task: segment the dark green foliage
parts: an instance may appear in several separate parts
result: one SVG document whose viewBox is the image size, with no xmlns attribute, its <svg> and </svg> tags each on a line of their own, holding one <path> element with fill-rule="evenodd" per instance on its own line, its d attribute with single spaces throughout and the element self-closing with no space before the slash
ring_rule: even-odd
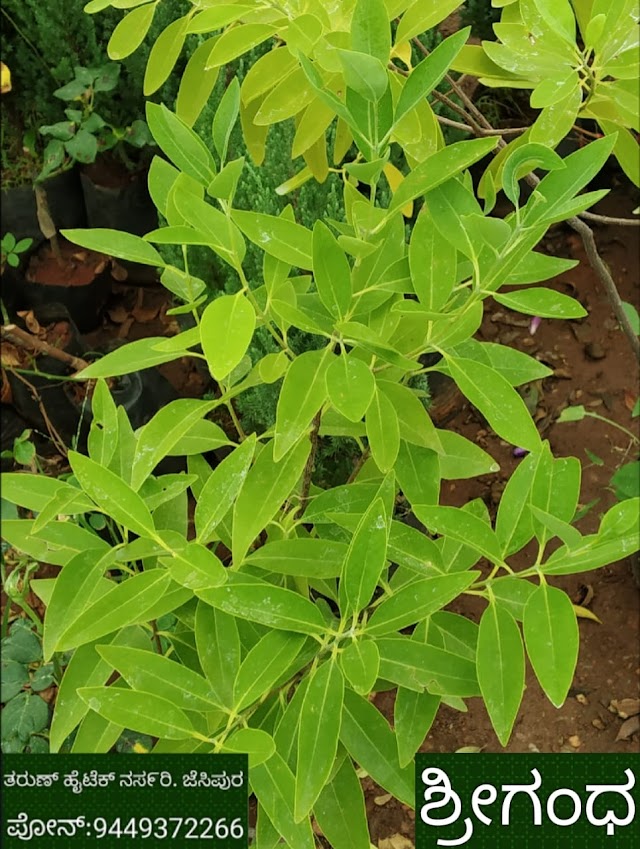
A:
<svg viewBox="0 0 640 849">
<path fill-rule="evenodd" d="M 460 10 L 461 20 L 462 26 L 466 26 L 471 25 L 473 35 L 483 39 L 493 39 L 494 35 L 492 25 L 500 19 L 501 9 L 492 7 L 491 0 L 467 0 Z"/>
</svg>

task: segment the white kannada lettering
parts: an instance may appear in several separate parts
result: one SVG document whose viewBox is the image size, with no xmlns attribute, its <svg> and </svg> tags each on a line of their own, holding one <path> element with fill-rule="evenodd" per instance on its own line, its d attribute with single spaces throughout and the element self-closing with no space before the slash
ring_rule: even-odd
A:
<svg viewBox="0 0 640 849">
<path fill-rule="evenodd" d="M 512 797 L 519 792 L 526 792 L 530 797 L 532 802 L 534 813 L 534 825 L 538 826 L 542 825 L 542 808 L 540 800 L 534 793 L 540 788 L 542 781 L 539 771 L 535 768 L 530 771 L 534 778 L 533 784 L 529 785 L 502 785 L 502 791 L 506 793 L 502 806 L 501 825 L 509 825 L 510 808 Z"/>
<path fill-rule="evenodd" d="M 632 822 L 635 816 L 635 801 L 629 792 L 635 785 L 635 773 L 630 769 L 626 769 L 625 774 L 628 780 L 626 784 L 616 785 L 586 785 L 586 789 L 590 794 L 586 802 L 585 811 L 587 818 L 592 825 L 601 826 L 606 824 L 606 832 L 608 836 L 614 835 L 614 826 L 625 826 Z M 606 792 L 620 793 L 628 805 L 628 813 L 622 820 L 615 816 L 615 812 L 608 810 L 601 819 L 596 817 L 594 811 L 594 805 L 598 796 Z"/>
<path fill-rule="evenodd" d="M 425 824 L 438 827 L 452 824 L 457 821 L 460 815 L 462 806 L 458 794 L 452 790 L 450 781 L 448 776 L 444 771 L 437 768 L 428 768 L 423 770 L 421 778 L 427 788 L 424 792 L 424 797 L 426 804 L 421 807 L 420 814 L 422 820 Z M 446 840 L 441 838 L 436 841 L 438 846 L 455 846 L 462 845 L 469 840 L 473 832 L 473 824 L 470 818 L 466 817 L 464 821 L 465 827 L 465 832 L 462 837 L 454 840 Z M 440 808 L 446 806 L 451 801 L 454 807 L 453 813 L 446 817 L 431 820 L 429 813 L 432 808 Z M 443 798 L 436 801 L 431 801 L 435 795 L 439 795 Z"/>
</svg>

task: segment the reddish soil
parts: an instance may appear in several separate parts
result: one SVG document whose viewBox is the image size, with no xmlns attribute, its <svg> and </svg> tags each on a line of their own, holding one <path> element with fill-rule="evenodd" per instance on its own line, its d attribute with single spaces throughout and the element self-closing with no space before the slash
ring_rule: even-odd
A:
<svg viewBox="0 0 640 849">
<path fill-rule="evenodd" d="M 93 282 L 95 278 L 105 270 L 109 261 L 107 257 L 99 253 L 85 249 L 80 248 L 59 237 L 58 242 L 60 254 L 60 260 L 56 255 L 50 243 L 45 244 L 41 250 L 31 259 L 27 275 L 27 281 L 44 285 L 68 287 L 85 286 Z"/>
<path fill-rule="evenodd" d="M 130 171 L 114 156 L 109 153 L 106 153 L 99 156 L 95 162 L 83 166 L 82 172 L 96 185 L 108 188 L 120 188 L 126 186 L 139 177 L 135 171 Z"/>
</svg>

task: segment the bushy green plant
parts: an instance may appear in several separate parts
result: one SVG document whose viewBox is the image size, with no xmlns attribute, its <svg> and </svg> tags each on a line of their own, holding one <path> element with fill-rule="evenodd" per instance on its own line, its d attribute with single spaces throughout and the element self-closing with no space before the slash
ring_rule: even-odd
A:
<svg viewBox="0 0 640 849">
<path fill-rule="evenodd" d="M 576 264 L 534 250 L 550 225 L 585 210 L 605 193 L 582 191 L 607 160 L 617 139 L 603 137 L 563 160 L 543 145 L 523 143 L 505 155 L 500 183 L 515 210 L 502 220 L 489 216 L 496 196 L 480 206 L 467 168 L 498 148 L 497 134 L 446 145 L 428 98 L 464 49 L 467 30 L 451 36 L 405 74 L 388 69 L 389 60 L 412 36 L 438 24 L 449 5 L 371 0 L 337 3 L 330 16 L 319 2 L 303 18 L 250 2 L 242 6 L 197 7 L 161 34 L 150 54 L 144 89 L 150 94 L 166 79 L 188 30 L 208 32 L 236 23 L 188 61 L 175 113 L 158 104 L 147 104 L 147 123 L 165 158 L 155 157 L 149 175 L 150 193 L 166 224 L 143 238 L 116 231 L 65 231 L 66 238 L 81 246 L 162 269 L 162 280 L 196 323 L 173 338 L 141 339 L 106 355 L 77 377 L 96 380 L 87 455 L 69 451 L 71 475 L 66 481 L 21 474 L 3 475 L 3 496 L 37 517 L 5 521 L 4 536 L 15 548 L 63 567 L 45 587 L 44 659 L 74 652 L 59 691 L 50 737 L 55 752 L 77 727 L 78 751 L 107 751 L 105 730 L 126 728 L 158 738 L 153 752 L 249 752 L 251 787 L 259 802 L 255 845 L 313 849 L 312 817 L 335 849 L 370 849 L 359 768 L 408 806 L 414 801 L 413 759 L 442 703 L 462 709 L 466 698 L 482 697 L 500 743 L 509 739 L 524 692 L 525 654 L 550 702 L 558 708 L 567 697 L 577 662 L 580 633 L 571 599 L 553 584 L 554 576 L 586 572 L 640 549 L 636 498 L 617 504 L 603 516 L 597 533 L 584 537 L 574 525 L 582 469 L 577 458 L 554 458 L 515 387 L 550 374 L 541 362 L 507 347 L 475 340 L 486 298 L 525 314 L 565 320 L 586 315 L 578 301 L 539 284 Z M 239 115 L 254 165 L 262 162 L 266 125 L 294 118 L 304 164 L 299 182 L 323 171 L 328 127 L 335 119 L 345 217 L 301 224 L 291 203 L 277 215 L 238 207 L 235 197 L 246 162 L 230 153 L 229 135 Z M 441 482 L 496 472 L 495 459 L 461 435 L 434 427 L 415 379 L 434 370 L 448 374 L 501 438 L 528 452 L 504 489 L 495 523 L 480 499 L 456 509 L 439 505 Z M 187 356 L 205 361 L 219 391 L 213 400 L 183 399 L 170 403 L 135 433 L 104 379 Z M 213 153 L 191 128 L 208 99 L 201 75 L 277 34 L 278 40 L 239 85 L 231 80 L 212 120 Z M 205 246 L 232 270 L 237 286 L 210 301 L 204 281 L 163 259 L 154 245 Z M 318 477 L 316 460 L 321 440 L 354 440 L 360 454 L 345 485 L 328 485 Z M 279 386 L 273 426 L 245 433 L 233 405 L 254 387 Z M 144 38 L 142 16 L 154 13 L 151 4 L 130 11 L 111 40 Z M 464 592 L 484 600 L 480 624 L 443 609 Z M 368 696 L 396 688 L 393 730 Z M 86 513 L 103 513 L 114 530 L 109 542 L 78 521 Z M 163 475 L 155 469 L 167 454 L 187 457 L 188 473 Z M 526 202 L 521 201 L 519 180 L 534 167 L 547 172 Z M 238 431 L 233 440 L 207 417 L 225 406 Z M 388 166 L 393 145 L 401 146 L 410 170 L 400 180 Z M 264 252 L 257 278 L 245 271 L 249 244 Z M 202 455 L 223 445 L 227 456 L 213 468 Z M 534 541 L 533 553 L 516 571 L 511 558 Z M 172 612 L 179 624 L 160 634 L 157 621 Z M 409 234 L 405 223 L 417 202 L 424 204 Z M 426 534 L 401 520 L 409 510 Z M 383 203 L 384 174 L 396 185 Z M 389 22 L 402 14 L 394 46 Z M 276 347 L 255 350 L 267 333 Z M 188 535 L 191 497 L 195 538 Z M 428 354 L 441 357 L 434 365 L 422 365 Z M 126 686 L 110 684 L 114 671 Z"/>
<path fill-rule="evenodd" d="M 113 92 L 117 85 L 121 66 L 117 63 L 109 63 L 97 68 L 75 67 L 73 80 L 53 92 L 54 96 L 71 105 L 65 111 L 66 120 L 40 127 L 39 132 L 46 137 L 50 137 L 43 154 L 44 166 L 37 179 L 43 180 L 55 173 L 66 170 L 78 162 L 85 164 L 93 163 L 100 152 L 114 150 L 126 164 L 130 161 L 124 149 L 124 142 L 140 150 L 152 141 L 145 122 L 137 118 L 129 127 L 121 128 L 108 125 L 96 109 L 95 99 L 100 93 Z"/>
</svg>

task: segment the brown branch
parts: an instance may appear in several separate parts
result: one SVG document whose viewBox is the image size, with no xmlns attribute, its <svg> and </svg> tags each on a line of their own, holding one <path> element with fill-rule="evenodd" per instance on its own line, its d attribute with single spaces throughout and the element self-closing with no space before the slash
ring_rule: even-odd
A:
<svg viewBox="0 0 640 849">
<path fill-rule="evenodd" d="M 346 483 L 349 484 L 353 482 L 369 457 L 370 455 L 370 450 L 368 446 L 360 456 L 356 462 L 352 471 Z"/>
<path fill-rule="evenodd" d="M 580 213 L 577 217 L 579 218 L 593 221 L 604 225 L 625 226 L 629 226 L 636 227 L 640 226 L 640 219 L 635 219 L 612 217 L 587 211 Z"/>
<path fill-rule="evenodd" d="M 1 338 L 19 347 L 36 354 L 44 354 L 56 359 L 68 365 L 76 371 L 82 370 L 88 367 L 88 363 L 82 359 L 78 358 L 59 349 L 23 330 L 13 324 L 1 326 Z"/>
<path fill-rule="evenodd" d="M 67 457 L 68 450 L 62 438 L 53 425 L 48 416 L 40 395 L 35 386 L 13 369 L 8 369 L 11 373 L 27 387 L 33 399 L 38 406 L 49 435 L 57 450 L 63 457 Z"/>
</svg>

